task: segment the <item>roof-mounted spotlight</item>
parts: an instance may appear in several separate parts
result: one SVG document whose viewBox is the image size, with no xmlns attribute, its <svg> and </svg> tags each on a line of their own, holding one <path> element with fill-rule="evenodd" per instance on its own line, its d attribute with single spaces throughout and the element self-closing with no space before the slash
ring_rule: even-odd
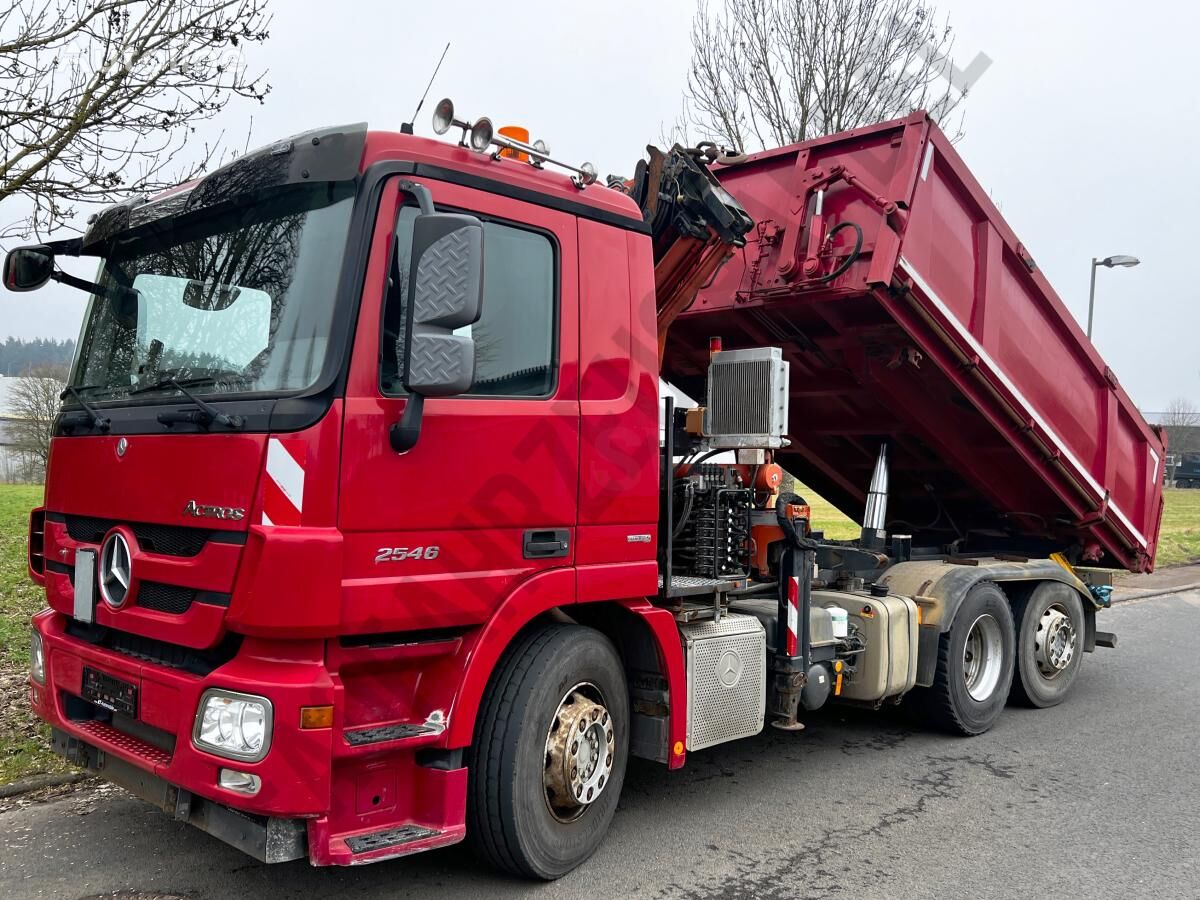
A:
<svg viewBox="0 0 1200 900">
<path fill-rule="evenodd" d="M 546 162 L 576 173 L 572 181 L 581 189 L 597 181 L 597 173 L 595 167 L 587 161 L 578 167 L 548 157 L 548 147 L 542 139 L 530 144 L 502 134 L 492 135 L 491 143 L 500 148 L 527 155 L 531 164 L 539 168 Z M 500 155 L 498 151 L 494 156 L 498 158 Z"/>
<path fill-rule="evenodd" d="M 598 175 L 596 168 L 592 163 L 586 161 L 576 170 L 580 174 L 576 180 L 580 187 L 592 184 L 597 181 Z"/>
<path fill-rule="evenodd" d="M 551 159 L 548 155 L 549 149 L 545 142 L 541 140 L 530 143 L 502 134 L 496 134 L 490 118 L 482 117 L 473 124 L 456 118 L 453 102 L 448 98 L 444 98 L 435 107 L 432 124 L 434 132 L 440 136 L 454 127 L 460 127 L 463 132 L 459 145 L 484 153 L 491 145 L 526 155 L 532 165 L 539 168 L 545 163 L 550 163 L 577 173 L 572 182 L 581 189 L 596 182 L 598 175 L 593 164 L 586 162 L 577 167 Z M 493 156 L 499 158 L 498 150 Z"/>
</svg>

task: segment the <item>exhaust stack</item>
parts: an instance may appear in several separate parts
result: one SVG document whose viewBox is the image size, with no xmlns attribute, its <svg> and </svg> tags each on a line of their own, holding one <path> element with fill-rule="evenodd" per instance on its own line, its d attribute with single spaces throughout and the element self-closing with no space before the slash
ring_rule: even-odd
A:
<svg viewBox="0 0 1200 900">
<path fill-rule="evenodd" d="M 864 513 L 861 537 L 864 548 L 881 549 L 886 544 L 886 523 L 888 496 L 888 475 L 887 444 L 882 444 L 870 484 Z"/>
</svg>

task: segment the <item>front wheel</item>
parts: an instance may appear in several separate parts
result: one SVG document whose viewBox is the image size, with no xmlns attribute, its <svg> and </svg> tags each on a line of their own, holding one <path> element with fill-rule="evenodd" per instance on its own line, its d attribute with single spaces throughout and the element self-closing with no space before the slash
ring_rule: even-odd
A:
<svg viewBox="0 0 1200 900">
<path fill-rule="evenodd" d="M 1037 708 L 1047 708 L 1063 702 L 1078 674 L 1082 658 L 1082 648 L 1085 625 L 1083 607 L 1078 593 L 1068 586 L 1057 582 L 1044 582 L 1032 591 L 1029 596 L 1014 604 L 1018 652 L 1017 672 L 1012 684 L 1011 697 L 1017 703 Z"/>
<path fill-rule="evenodd" d="M 617 806 L 626 767 L 629 733 L 629 701 L 622 663 L 612 643 L 596 630 L 574 625 L 547 625 L 524 635 L 499 664 L 480 712 L 469 762 L 468 831 L 482 854 L 495 866 L 520 876 L 551 880 L 565 875 L 592 855 L 604 837 Z"/>
<path fill-rule="evenodd" d="M 1006 595 L 994 583 L 980 583 L 970 590 L 959 607 L 949 630 L 940 636 L 937 665 L 933 685 L 920 692 L 919 698 L 927 716 L 935 726 L 947 731 L 964 735 L 978 735 L 990 729 L 1004 708 L 1013 678 L 1015 647 L 1013 616 Z"/>
</svg>

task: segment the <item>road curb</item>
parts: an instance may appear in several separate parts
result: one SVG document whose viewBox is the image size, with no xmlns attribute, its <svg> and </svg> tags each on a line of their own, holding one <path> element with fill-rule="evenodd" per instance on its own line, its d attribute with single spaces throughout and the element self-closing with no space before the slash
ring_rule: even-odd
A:
<svg viewBox="0 0 1200 900">
<path fill-rule="evenodd" d="M 1200 590 L 1200 582 L 1168 588 L 1137 591 L 1121 595 L 1114 592 L 1112 599 L 1113 604 L 1122 603 L 1196 590 Z"/>
<path fill-rule="evenodd" d="M 95 777 L 85 772 L 68 772 L 36 775 L 21 779 L 11 783 L 0 785 L 0 800 L 10 799 L 36 790 L 73 784 Z"/>
</svg>

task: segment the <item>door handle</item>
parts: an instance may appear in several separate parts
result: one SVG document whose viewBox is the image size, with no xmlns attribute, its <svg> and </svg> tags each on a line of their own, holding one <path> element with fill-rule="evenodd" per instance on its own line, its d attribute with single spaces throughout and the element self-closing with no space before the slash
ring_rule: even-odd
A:
<svg viewBox="0 0 1200 900">
<path fill-rule="evenodd" d="M 568 529 L 556 529 L 552 530 L 528 530 L 524 532 L 523 540 L 524 558 L 529 559 L 558 558 L 565 557 L 569 554 L 569 545 L 570 533 Z"/>
</svg>

